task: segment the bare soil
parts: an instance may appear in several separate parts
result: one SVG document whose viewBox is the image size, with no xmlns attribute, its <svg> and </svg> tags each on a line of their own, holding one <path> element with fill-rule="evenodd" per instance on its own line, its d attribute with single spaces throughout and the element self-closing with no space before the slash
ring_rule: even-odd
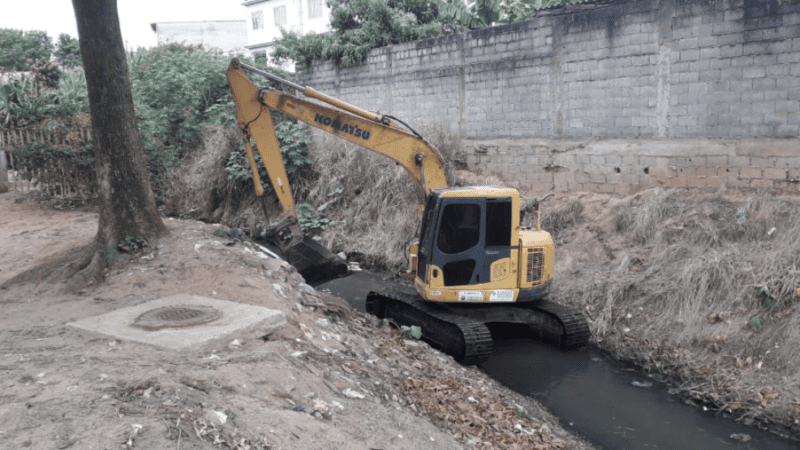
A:
<svg viewBox="0 0 800 450">
<path fill-rule="evenodd" d="M 303 280 L 292 267 L 278 260 L 264 257 L 247 245 L 214 234 L 228 228 L 194 221 L 166 219 L 170 236 L 112 266 L 105 283 L 68 295 L 56 293 L 56 286 L 40 285 L 11 286 L 0 290 L 0 440 L 3 448 L 59 449 L 76 448 L 91 450 L 132 448 L 153 449 L 449 449 L 464 448 L 587 449 L 592 447 L 565 432 L 538 404 L 506 389 L 473 368 L 466 368 L 419 342 L 405 340 L 370 317 L 350 310 L 344 301 L 322 293 L 308 293 L 298 287 Z M 289 324 L 271 336 L 235 335 L 231 341 L 184 354 L 69 328 L 68 323 L 181 292 L 263 306 L 285 312 Z M 98 215 L 90 210 L 56 211 L 13 191 L 0 196 L 0 284 L 26 270 L 57 258 L 90 241 L 96 232 Z"/>
</svg>

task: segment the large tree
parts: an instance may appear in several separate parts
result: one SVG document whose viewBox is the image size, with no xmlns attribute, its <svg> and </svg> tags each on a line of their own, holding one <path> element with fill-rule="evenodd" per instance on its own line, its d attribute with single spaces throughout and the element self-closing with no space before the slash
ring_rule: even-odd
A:
<svg viewBox="0 0 800 450">
<path fill-rule="evenodd" d="M 87 83 L 92 125 L 93 150 L 100 214 L 97 234 L 91 243 L 74 251 L 67 258 L 35 268 L 9 280 L 8 284 L 31 282 L 54 284 L 66 280 L 66 288 L 73 292 L 104 279 L 106 268 L 118 259 L 118 247 L 129 248 L 147 242 L 152 243 L 166 234 L 167 230 L 158 213 L 150 184 L 141 138 L 134 111 L 126 56 L 120 31 L 116 0 L 73 0 L 78 29 L 81 55 Z"/>
<path fill-rule="evenodd" d="M 97 179 L 100 215 L 97 235 L 81 259 L 70 265 L 69 272 L 76 272 L 77 283 L 100 279 L 120 243 L 143 240 L 154 241 L 166 234 L 167 230 L 158 213 L 150 185 L 141 137 L 135 116 L 126 56 L 120 29 L 116 0 L 73 0 L 83 64 L 87 83 L 92 125 L 93 148 L 95 159 L 94 167 Z"/>
</svg>

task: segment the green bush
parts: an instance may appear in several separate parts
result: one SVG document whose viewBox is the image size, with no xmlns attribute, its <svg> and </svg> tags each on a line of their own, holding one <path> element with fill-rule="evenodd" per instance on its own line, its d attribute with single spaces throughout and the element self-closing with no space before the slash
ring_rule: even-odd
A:
<svg viewBox="0 0 800 450">
<path fill-rule="evenodd" d="M 213 124 L 236 127 L 236 111 L 225 77 L 229 57 L 197 47 L 172 44 L 151 49 L 141 49 L 128 55 L 130 77 L 135 110 L 151 177 L 151 186 L 158 200 L 163 203 L 168 195 L 167 173 L 199 144 L 199 130 L 202 125 Z M 16 80 L 0 87 L 0 110 L 5 110 L 9 121 L 16 125 L 72 134 L 68 144 L 57 146 L 41 143 L 34 143 L 15 150 L 15 156 L 31 171 L 45 167 L 48 160 L 57 159 L 81 165 L 91 165 L 91 146 L 84 144 L 78 131 L 89 124 L 89 106 L 86 80 L 82 71 L 61 73 L 57 90 L 35 95 L 33 82 Z M 308 149 L 309 137 L 306 129 L 282 114 L 273 113 L 276 130 L 288 173 L 294 175 L 309 165 Z M 252 177 L 241 144 L 240 151 L 231 155 L 228 162 L 229 178 L 240 181 L 249 181 Z M 270 81 L 254 80 L 255 84 L 277 88 L 276 84 Z M 285 79 L 285 73 L 272 69 L 266 69 Z"/>
<path fill-rule="evenodd" d="M 310 170 L 311 159 L 309 155 L 310 138 L 307 129 L 302 125 L 280 113 L 273 113 L 273 121 L 287 174 L 291 179 Z M 244 148 L 244 144 L 240 142 L 239 151 L 230 154 L 226 167 L 229 179 L 241 182 L 251 182 L 252 174 Z M 255 146 L 254 151 L 260 178 L 269 192 L 271 188 L 268 181 L 268 175 Z"/>
<path fill-rule="evenodd" d="M 447 29 L 447 25 L 438 20 L 438 9 L 435 2 L 429 2 L 422 0 L 329 0 L 328 5 L 331 9 L 331 26 L 335 31 L 327 35 L 310 35 L 300 36 L 296 34 L 283 32 L 283 37 L 275 43 L 273 57 L 278 60 L 289 58 L 307 65 L 314 60 L 334 60 L 340 62 L 344 67 L 355 65 L 363 61 L 369 51 L 379 47 L 437 36 Z"/>
</svg>

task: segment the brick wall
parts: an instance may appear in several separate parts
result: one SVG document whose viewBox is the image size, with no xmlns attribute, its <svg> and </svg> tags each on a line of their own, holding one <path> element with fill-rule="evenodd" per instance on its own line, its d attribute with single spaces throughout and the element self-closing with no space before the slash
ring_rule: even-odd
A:
<svg viewBox="0 0 800 450">
<path fill-rule="evenodd" d="M 391 114 L 414 123 L 437 124 L 463 136 L 466 163 L 473 169 L 482 169 L 498 175 L 522 190 L 583 189 L 628 192 L 656 185 L 690 187 L 721 186 L 798 188 L 800 143 L 800 1 L 778 6 L 776 0 L 709 0 L 701 2 L 682 0 L 615 0 L 565 6 L 539 12 L 532 20 L 372 50 L 364 65 L 342 69 L 331 63 L 314 64 L 300 77 L 301 82 L 362 107 Z"/>
</svg>

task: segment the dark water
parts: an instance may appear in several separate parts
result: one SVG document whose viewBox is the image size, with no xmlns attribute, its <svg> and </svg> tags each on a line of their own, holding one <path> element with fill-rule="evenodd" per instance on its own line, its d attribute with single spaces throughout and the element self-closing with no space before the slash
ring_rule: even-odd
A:
<svg viewBox="0 0 800 450">
<path fill-rule="evenodd" d="M 742 450 L 747 449 L 784 450 L 800 448 L 800 444 L 754 428 L 746 427 L 683 403 L 680 399 L 668 394 L 667 386 L 604 359 L 597 353 L 587 349 L 564 352 L 536 341 L 510 337 L 495 340 L 493 355 L 480 368 L 486 373 L 515 391 L 535 398 L 561 420 L 564 427 L 581 436 L 600 449 L 627 450 L 673 449 L 680 450 Z M 319 290 L 326 289 L 350 302 L 354 308 L 364 311 L 365 298 L 369 291 L 387 287 L 386 277 L 366 272 L 359 272 L 350 276 L 317 286 Z M 747 434 L 751 440 L 743 442 L 730 438 L 731 434 Z M 413 288 L 395 285 L 394 288 L 413 292 Z"/>
</svg>

